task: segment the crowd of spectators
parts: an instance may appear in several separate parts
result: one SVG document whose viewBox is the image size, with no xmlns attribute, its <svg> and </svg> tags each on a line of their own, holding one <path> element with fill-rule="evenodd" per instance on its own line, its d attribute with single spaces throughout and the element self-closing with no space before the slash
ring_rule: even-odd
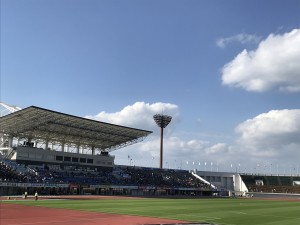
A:
<svg viewBox="0 0 300 225">
<path fill-rule="evenodd" d="M 120 184 L 126 185 L 149 186 L 155 186 L 175 188 L 183 187 L 186 188 L 203 188 L 208 186 L 200 180 L 193 176 L 192 174 L 185 170 L 161 169 L 153 168 L 131 167 L 123 167 L 120 171 L 120 178 L 119 180 Z"/>
<path fill-rule="evenodd" d="M 44 170 L 38 169 L 38 173 L 43 176 L 45 177 L 45 182 L 50 183 L 59 183 L 76 184 L 83 185 L 104 184 L 111 184 L 111 173 L 109 172 L 105 173 L 106 169 L 105 167 L 103 171 L 92 172 L 84 171 L 76 171 L 64 170 L 54 171 Z"/>
<path fill-rule="evenodd" d="M 14 182 L 23 183 L 27 182 L 32 183 L 37 183 L 42 182 L 37 174 L 30 170 L 27 170 L 23 172 L 18 171 L 17 168 L 4 161 L 0 161 L 0 181 L 3 182 Z"/>
<path fill-rule="evenodd" d="M 77 170 L 71 167 L 66 167 L 66 169 L 44 166 L 28 166 L 23 172 L 19 172 L 16 166 L 12 166 L 9 161 L 6 162 L 0 161 L 0 181 L 9 182 L 14 182 L 23 183 L 27 182 L 34 183 L 62 183 L 66 184 L 89 185 L 97 184 L 100 185 L 116 185 L 149 186 L 156 186 L 168 188 L 204 188 L 208 186 L 187 171 L 180 170 L 149 168 L 138 167 L 116 166 L 113 168 L 108 168 L 104 167 L 93 171 L 85 170 Z"/>
</svg>

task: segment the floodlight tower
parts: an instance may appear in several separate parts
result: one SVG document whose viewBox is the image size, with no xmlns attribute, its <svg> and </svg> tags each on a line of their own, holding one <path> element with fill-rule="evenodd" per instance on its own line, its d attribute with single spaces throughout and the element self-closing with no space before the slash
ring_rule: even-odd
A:
<svg viewBox="0 0 300 225">
<path fill-rule="evenodd" d="M 156 123 L 161 129 L 161 133 L 160 148 L 160 168 L 164 167 L 163 166 L 163 130 L 171 121 L 172 117 L 167 115 L 159 114 L 157 114 L 153 116 L 154 120 Z"/>
</svg>

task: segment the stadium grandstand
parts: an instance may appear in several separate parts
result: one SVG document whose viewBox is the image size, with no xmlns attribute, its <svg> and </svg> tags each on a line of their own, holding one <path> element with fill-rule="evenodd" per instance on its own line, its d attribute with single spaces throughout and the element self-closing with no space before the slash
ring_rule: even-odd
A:
<svg viewBox="0 0 300 225">
<path fill-rule="evenodd" d="M 42 195 L 115 195 L 138 196 L 182 196 L 186 197 L 219 196 L 261 196 L 267 194 L 275 195 L 282 194 L 300 194 L 300 176 L 265 175 L 240 173 L 236 172 L 190 171 L 178 169 L 166 169 L 119 165 L 114 165 L 115 157 L 110 153 L 116 150 L 142 141 L 153 132 L 145 130 L 101 122 L 33 106 L 22 109 L 18 107 L 0 103 L 1 108 L 0 127 L 0 195 L 22 195 L 25 191 L 32 195 L 36 190 Z"/>
<path fill-rule="evenodd" d="M 1 115 L 0 120 L 1 151 L 0 176 L 0 186 L 1 194 L 20 194 L 26 191 L 31 194 L 37 189 L 42 194 L 89 194 L 110 195 L 114 194 L 125 195 L 208 195 L 212 193 L 212 187 L 185 170 L 177 170 L 123 166 L 114 165 L 114 157 L 111 152 L 144 140 L 144 138 L 153 132 L 145 130 L 111 124 L 92 120 L 33 106 L 22 109 L 17 107 L 1 103 L 2 107 L 10 112 Z"/>
</svg>

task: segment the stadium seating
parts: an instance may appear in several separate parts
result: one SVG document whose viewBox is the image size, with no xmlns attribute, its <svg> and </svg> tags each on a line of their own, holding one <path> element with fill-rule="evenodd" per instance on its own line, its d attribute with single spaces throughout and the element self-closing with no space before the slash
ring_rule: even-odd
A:
<svg viewBox="0 0 300 225">
<path fill-rule="evenodd" d="M 116 166 L 113 168 L 109 167 L 105 167 L 95 170 L 81 170 L 71 166 L 66 166 L 63 170 L 61 167 L 53 165 L 41 166 L 30 165 L 26 166 L 22 164 L 18 164 L 13 161 L 7 160 L 1 162 L 0 180 L 8 182 L 13 182 L 24 183 L 28 182 L 33 183 L 62 183 L 82 185 L 124 185 L 147 186 L 156 186 L 170 188 L 204 188 L 209 189 L 209 186 L 193 176 L 188 171 L 180 170 L 149 168 L 138 167 Z"/>
<path fill-rule="evenodd" d="M 99 185 L 111 187 L 112 185 L 119 186 L 128 186 L 160 188 L 166 190 L 186 189 L 203 190 L 212 191 L 211 187 L 195 177 L 188 171 L 184 170 L 164 169 L 127 166 L 102 167 L 94 168 L 87 168 L 77 167 L 73 165 L 66 165 L 63 167 L 56 165 L 29 165 L 19 164 L 14 161 L 5 159 L 0 161 L 0 182 L 24 183 L 65 184 L 77 187 L 89 187 L 92 185 Z M 276 176 L 248 175 L 244 174 L 240 176 L 250 192 L 288 193 L 300 193 L 300 186 L 296 184 L 300 182 L 300 177 L 284 176 Z M 61 193 L 70 191 L 72 190 L 66 190 L 54 189 L 47 192 Z"/>
<path fill-rule="evenodd" d="M 299 180 L 299 177 L 285 176 L 270 176 L 246 175 L 241 175 L 241 176 L 245 184 L 250 192 L 257 192 L 278 193 L 300 193 L 300 186 L 296 185 L 295 186 L 293 181 L 295 181 Z M 258 181 L 263 181 L 263 183 L 257 182 Z"/>
</svg>

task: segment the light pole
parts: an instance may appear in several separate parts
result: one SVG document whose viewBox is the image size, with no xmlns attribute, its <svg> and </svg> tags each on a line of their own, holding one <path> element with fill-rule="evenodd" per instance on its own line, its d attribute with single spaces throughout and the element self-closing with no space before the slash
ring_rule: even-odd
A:
<svg viewBox="0 0 300 225">
<path fill-rule="evenodd" d="M 164 167 L 163 166 L 163 130 L 171 121 L 172 117 L 167 115 L 159 114 L 157 114 L 153 116 L 154 120 L 156 123 L 161 129 L 161 133 L 160 148 L 160 168 Z"/>
</svg>

